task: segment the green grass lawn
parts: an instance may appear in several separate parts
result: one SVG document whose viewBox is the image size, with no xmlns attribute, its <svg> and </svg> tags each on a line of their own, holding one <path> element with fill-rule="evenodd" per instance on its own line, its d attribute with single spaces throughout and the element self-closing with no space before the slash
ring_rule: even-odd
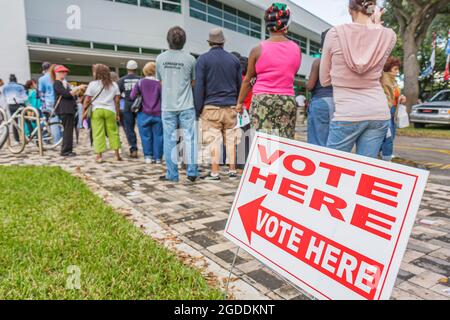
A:
<svg viewBox="0 0 450 320">
<path fill-rule="evenodd" d="M 198 271 L 185 266 L 170 252 L 160 246 L 112 209 L 104 204 L 101 199 L 93 194 L 84 183 L 58 168 L 36 167 L 0 167 L 0 299 L 202 299 L 219 299 L 223 296 L 218 289 L 209 287 L 206 281 Z M 80 269 L 80 289 L 66 289 L 66 283 L 78 284 L 68 272 L 68 266 L 75 266 Z"/>
<path fill-rule="evenodd" d="M 402 129 L 398 129 L 398 134 L 402 136 L 418 137 L 431 138 L 439 138 L 450 139 L 450 125 L 428 125 L 424 128 L 417 129 L 412 126 Z"/>
</svg>

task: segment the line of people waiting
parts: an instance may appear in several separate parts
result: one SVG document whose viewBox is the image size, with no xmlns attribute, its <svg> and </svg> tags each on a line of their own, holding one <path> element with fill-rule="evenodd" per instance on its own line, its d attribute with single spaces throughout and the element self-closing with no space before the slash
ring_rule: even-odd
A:
<svg viewBox="0 0 450 320">
<path fill-rule="evenodd" d="M 138 65 L 133 60 L 127 63 L 128 75 L 114 82 L 108 66 L 94 65 L 94 81 L 86 88 L 82 119 L 90 119 L 93 135 L 93 143 L 98 162 L 102 162 L 102 155 L 106 150 L 106 137 L 116 154 L 116 160 L 121 160 L 118 121 L 124 125 L 132 159 L 138 157 L 137 139 L 135 130 L 136 122 L 140 133 L 146 163 L 161 163 L 164 157 L 167 170 L 161 181 L 179 182 L 178 163 L 179 129 L 183 138 L 188 181 L 194 182 L 199 176 L 197 119 L 202 123 L 201 142 L 210 146 L 211 170 L 203 179 L 215 182 L 220 181 L 220 155 L 225 153 L 229 167 L 228 178 L 236 178 L 236 146 L 241 141 L 242 131 L 237 125 L 238 115 L 246 110 L 250 111 L 251 129 L 294 139 L 297 111 L 294 89 L 294 80 L 302 61 L 302 52 L 298 45 L 287 38 L 292 13 L 286 4 L 275 3 L 266 10 L 265 21 L 270 37 L 251 50 L 248 60 L 239 59 L 240 55 L 227 52 L 224 48 L 226 41 L 222 29 L 216 28 L 210 31 L 208 42 L 211 49 L 197 59 L 183 50 L 186 40 L 186 32 L 180 27 L 170 28 L 167 37 L 169 49 L 157 57 L 156 62 L 147 64 L 143 69 L 145 78 L 141 79 L 137 74 Z M 355 146 L 358 154 L 374 158 L 378 156 L 384 142 L 383 157 L 388 160 L 392 157 L 391 144 L 394 133 L 392 106 L 398 104 L 401 98 L 395 85 L 395 74 L 398 70 L 398 63 L 386 63 L 396 42 L 394 31 L 381 25 L 382 12 L 372 0 L 349 0 L 349 11 L 353 22 L 332 28 L 323 37 L 322 57 L 313 63 L 308 88 L 314 94 L 309 110 L 308 142 L 351 153 Z M 64 66 L 55 66 L 54 75 L 48 73 L 39 81 L 38 88 L 43 98 L 43 108 L 56 105 L 59 97 L 71 108 L 62 108 L 58 114 L 69 133 L 64 133 L 62 155 L 72 155 L 70 136 L 73 126 L 72 111 L 77 110 L 76 95 L 64 79 L 68 71 Z M 132 109 L 136 99 L 141 100 L 141 108 L 138 113 Z M 226 152 L 221 151 L 224 143 Z M 51 95 L 52 88 L 56 94 Z"/>
</svg>

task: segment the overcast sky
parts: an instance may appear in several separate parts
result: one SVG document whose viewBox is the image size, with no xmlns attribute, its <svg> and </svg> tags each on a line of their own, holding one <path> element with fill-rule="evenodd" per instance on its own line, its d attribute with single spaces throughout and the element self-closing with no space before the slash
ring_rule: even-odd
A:
<svg viewBox="0 0 450 320">
<path fill-rule="evenodd" d="M 291 0 L 317 16 L 334 25 L 350 22 L 350 17 L 348 13 L 348 0 Z M 383 1 L 379 0 L 379 4 L 383 4 Z"/>
</svg>

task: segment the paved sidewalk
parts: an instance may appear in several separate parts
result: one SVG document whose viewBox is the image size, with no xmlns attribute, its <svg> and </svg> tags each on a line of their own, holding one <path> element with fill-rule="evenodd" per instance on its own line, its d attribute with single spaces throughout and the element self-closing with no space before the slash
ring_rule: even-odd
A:
<svg viewBox="0 0 450 320">
<path fill-rule="evenodd" d="M 147 233 L 171 248 L 180 252 L 184 258 L 199 267 L 204 267 L 203 271 L 223 284 L 236 250 L 235 246 L 223 237 L 223 232 L 239 181 L 233 181 L 224 176 L 221 183 L 198 182 L 192 185 L 182 180 L 180 184 L 164 183 L 158 182 L 158 177 L 163 174 L 164 166 L 152 165 L 145 165 L 142 160 L 125 159 L 122 163 L 112 162 L 112 154 L 108 154 L 108 163 L 96 164 L 90 148 L 85 144 L 76 148 L 79 157 L 63 160 L 56 151 L 46 153 L 44 157 L 39 157 L 36 147 L 28 147 L 25 155 L 13 156 L 5 150 L 0 150 L 0 165 L 61 165 L 64 169 L 77 176 L 84 178 L 93 190 L 121 212 Z M 427 188 L 400 271 L 392 299 L 450 299 L 450 283 L 442 281 L 450 276 L 450 186 L 430 183 Z M 231 285 L 231 292 L 235 298 L 260 299 L 308 299 L 305 296 L 242 250 L 240 250 Z"/>
</svg>

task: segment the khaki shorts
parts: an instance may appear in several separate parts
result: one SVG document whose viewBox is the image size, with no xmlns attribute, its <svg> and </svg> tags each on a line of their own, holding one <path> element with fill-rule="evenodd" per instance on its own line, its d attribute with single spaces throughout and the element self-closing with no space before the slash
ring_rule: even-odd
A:
<svg viewBox="0 0 450 320">
<path fill-rule="evenodd" d="M 221 163 L 222 145 L 225 144 L 227 157 L 227 164 L 236 164 L 236 146 L 240 143 L 240 139 L 242 135 L 242 130 L 239 128 L 235 128 L 237 124 L 237 112 L 234 106 L 228 107 L 205 106 L 205 107 L 201 116 L 202 138 L 203 145 L 208 149 L 211 154 L 212 158 L 211 160 L 213 164 L 217 164 Z"/>
<path fill-rule="evenodd" d="M 235 106 L 227 107 L 218 107 L 208 105 L 204 107 L 201 117 L 202 123 L 202 138 L 204 144 L 210 144 L 215 141 L 219 141 L 223 139 L 226 141 L 228 141 L 236 143 L 237 135 L 240 130 L 235 129 L 237 122 L 237 112 Z"/>
</svg>

